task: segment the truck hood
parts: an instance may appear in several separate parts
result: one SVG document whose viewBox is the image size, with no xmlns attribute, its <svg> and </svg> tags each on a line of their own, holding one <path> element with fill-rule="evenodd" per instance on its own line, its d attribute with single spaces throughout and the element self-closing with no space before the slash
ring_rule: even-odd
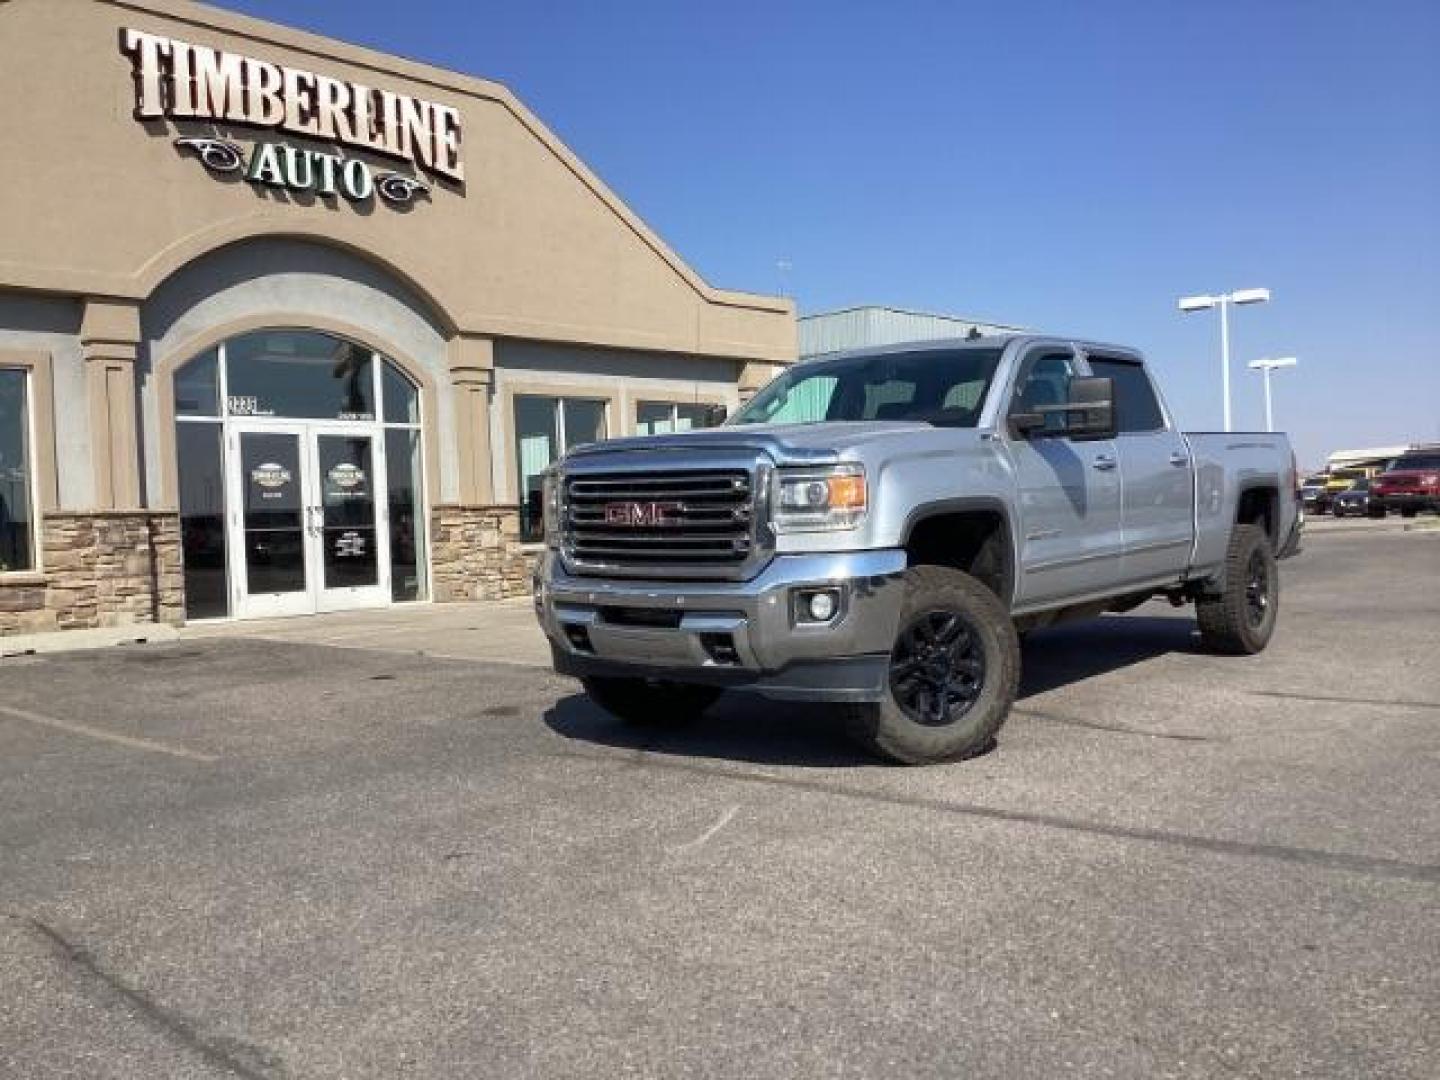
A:
<svg viewBox="0 0 1440 1080">
<path fill-rule="evenodd" d="M 819 465 L 859 457 L 861 449 L 902 436 L 914 436 L 917 432 L 944 431 L 954 434 L 955 429 L 937 429 L 926 423 L 909 421 L 866 421 L 778 425 L 746 425 L 724 426 L 676 434 L 622 438 L 576 447 L 570 451 L 565 460 L 582 463 L 596 455 L 654 456 L 656 465 L 663 467 L 662 456 L 692 452 L 726 454 L 765 453 L 778 465 Z"/>
</svg>

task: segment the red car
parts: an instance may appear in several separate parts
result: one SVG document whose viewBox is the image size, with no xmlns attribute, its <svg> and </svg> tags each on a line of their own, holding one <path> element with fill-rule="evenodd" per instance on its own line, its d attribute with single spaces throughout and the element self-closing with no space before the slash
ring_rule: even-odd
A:
<svg viewBox="0 0 1440 1080">
<path fill-rule="evenodd" d="M 1407 453 L 1393 461 L 1385 471 L 1371 481 L 1367 512 L 1370 517 L 1384 517 L 1388 510 L 1398 510 L 1403 517 L 1412 517 L 1424 509 L 1440 512 L 1440 449 Z"/>
</svg>

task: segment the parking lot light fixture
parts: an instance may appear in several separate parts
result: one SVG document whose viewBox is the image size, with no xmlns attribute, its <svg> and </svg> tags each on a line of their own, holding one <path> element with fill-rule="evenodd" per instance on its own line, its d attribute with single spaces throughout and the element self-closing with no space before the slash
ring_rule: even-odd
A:
<svg viewBox="0 0 1440 1080">
<path fill-rule="evenodd" d="M 1222 390 L 1224 414 L 1224 431 L 1233 431 L 1230 384 L 1229 337 L 1229 308 L 1231 304 L 1242 305 L 1264 303 L 1270 300 L 1269 288 L 1251 288 L 1213 295 L 1197 295 L 1181 298 L 1178 302 L 1178 308 L 1183 313 L 1192 313 L 1218 307 L 1220 311 L 1221 339 Z"/>
<path fill-rule="evenodd" d="M 1298 363 L 1298 358 L 1293 357 L 1263 358 L 1250 362 L 1248 366 L 1252 369 L 1259 371 L 1263 374 L 1266 423 L 1266 432 L 1274 432 L 1274 427 L 1271 383 L 1271 373 L 1278 369 L 1295 367 Z"/>
</svg>

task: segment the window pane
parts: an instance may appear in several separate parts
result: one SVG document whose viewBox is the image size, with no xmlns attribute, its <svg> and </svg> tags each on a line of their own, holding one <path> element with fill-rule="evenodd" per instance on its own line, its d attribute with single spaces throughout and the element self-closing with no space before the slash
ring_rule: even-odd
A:
<svg viewBox="0 0 1440 1080">
<path fill-rule="evenodd" d="M 916 381 L 892 378 L 885 381 L 867 384 L 864 388 L 865 398 L 860 418 L 864 420 L 902 418 L 911 413 L 916 394 Z"/>
<path fill-rule="evenodd" d="M 641 435 L 652 435 L 668 433 L 676 429 L 672 426 L 672 411 L 673 407 L 670 403 L 641 401 L 637 405 L 636 434 Z"/>
<path fill-rule="evenodd" d="M 710 422 L 709 407 L 701 404 L 681 404 L 676 407 L 676 418 L 675 431 L 680 432 L 704 428 Z"/>
<path fill-rule="evenodd" d="M 321 333 L 301 331 L 265 331 L 239 337 L 227 343 L 227 412 L 232 416 L 277 416 L 320 419 L 375 420 L 370 350 Z"/>
<path fill-rule="evenodd" d="M 300 437 L 291 433 L 243 432 L 239 436 L 243 489 L 243 521 L 247 588 L 251 594 L 304 592 L 307 587 L 305 550 L 306 508 L 302 490 Z"/>
<path fill-rule="evenodd" d="M 578 399 L 564 399 L 565 417 L 565 451 L 577 446 L 602 440 L 606 437 L 605 426 L 606 402 L 600 401 Z"/>
<path fill-rule="evenodd" d="M 542 532 L 540 510 L 543 472 L 558 455 L 557 416 L 558 399 L 545 397 L 516 396 L 515 401 L 515 423 L 519 477 L 518 488 L 520 507 L 521 538 L 525 540 L 539 539 Z"/>
<path fill-rule="evenodd" d="M 382 368 L 383 420 L 388 423 L 409 423 L 416 424 L 420 423 L 418 390 L 406 375 L 391 361 L 386 359 Z"/>
<path fill-rule="evenodd" d="M 424 594 L 425 523 L 423 519 L 422 470 L 419 432 L 390 429 L 385 431 L 385 442 L 389 519 L 392 596 L 395 601 L 412 601 L 422 599 Z"/>
<path fill-rule="evenodd" d="M 224 484 L 221 449 L 222 429 L 219 423 L 184 423 L 175 425 L 179 483 L 179 504 L 181 523 L 186 615 L 190 619 L 228 616 L 227 570 L 224 519 Z"/>
<path fill-rule="evenodd" d="M 31 483 L 28 447 L 27 371 L 15 369 L 0 369 L 0 572 L 34 569 L 33 530 L 31 516 Z"/>
<path fill-rule="evenodd" d="M 176 372 L 174 380 L 175 409 L 177 415 L 214 417 L 219 415 L 218 349 L 211 349 L 188 362 Z"/>
<path fill-rule="evenodd" d="M 1162 411 L 1148 377 L 1141 365 L 1093 358 L 1089 361 L 1093 372 L 1096 376 L 1112 378 L 1114 386 L 1116 425 L 1119 432 L 1149 432 L 1163 429 L 1165 425 Z"/>
</svg>

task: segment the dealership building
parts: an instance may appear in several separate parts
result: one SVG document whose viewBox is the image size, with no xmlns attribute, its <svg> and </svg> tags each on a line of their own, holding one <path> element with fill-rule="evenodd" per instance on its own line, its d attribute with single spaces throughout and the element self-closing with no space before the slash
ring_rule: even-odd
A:
<svg viewBox="0 0 1440 1080">
<path fill-rule="evenodd" d="M 796 357 L 796 326 L 789 300 L 712 288 L 685 264 L 504 87 L 195 4 L 152 0 L 11 0 L 0 4 L 0 130 L 5 133 L 0 242 L 0 634 L 293 614 L 434 600 L 497 598 L 527 590 L 540 472 L 569 445 L 615 435 L 676 430 L 701 423 L 710 406 L 733 406 Z"/>
</svg>

